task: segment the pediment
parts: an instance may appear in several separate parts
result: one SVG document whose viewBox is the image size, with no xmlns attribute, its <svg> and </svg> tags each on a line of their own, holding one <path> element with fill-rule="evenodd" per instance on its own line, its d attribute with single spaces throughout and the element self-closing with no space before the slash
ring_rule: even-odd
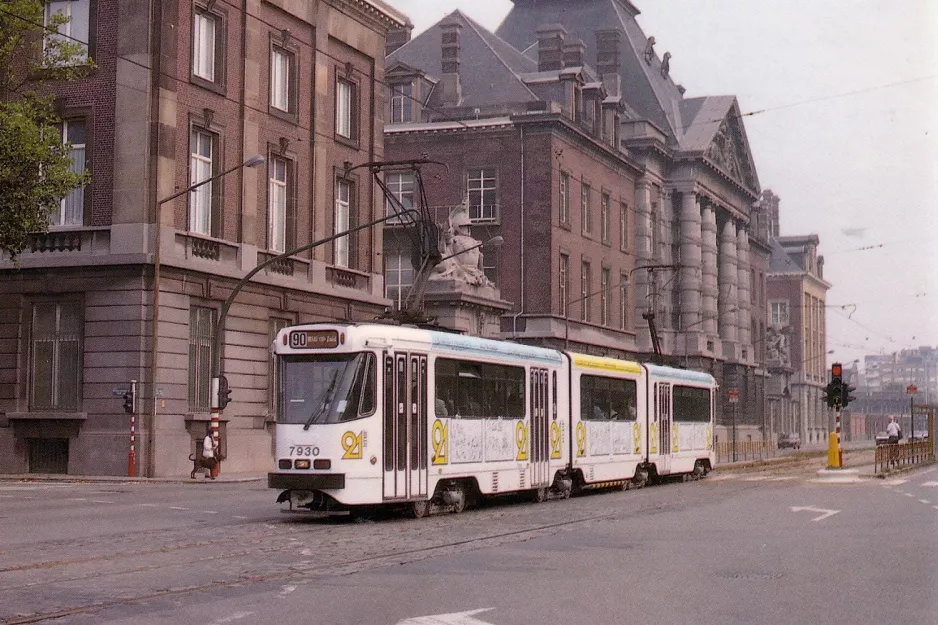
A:
<svg viewBox="0 0 938 625">
<path fill-rule="evenodd" d="M 743 187 L 755 193 L 759 193 L 759 185 L 754 162 L 748 143 L 738 106 L 734 103 L 720 124 L 704 154 L 705 157 Z"/>
</svg>

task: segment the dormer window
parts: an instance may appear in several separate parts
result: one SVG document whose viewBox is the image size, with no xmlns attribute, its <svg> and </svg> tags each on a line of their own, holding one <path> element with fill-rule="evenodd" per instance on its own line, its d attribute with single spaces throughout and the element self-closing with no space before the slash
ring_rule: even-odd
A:
<svg viewBox="0 0 938 625">
<path fill-rule="evenodd" d="M 390 123 L 408 123 L 413 121 L 413 82 L 407 82 L 391 85 L 391 100 Z"/>
</svg>

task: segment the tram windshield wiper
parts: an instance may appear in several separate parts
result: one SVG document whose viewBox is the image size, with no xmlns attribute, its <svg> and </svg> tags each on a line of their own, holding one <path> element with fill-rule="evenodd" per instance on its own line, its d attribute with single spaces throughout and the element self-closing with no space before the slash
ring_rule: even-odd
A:
<svg viewBox="0 0 938 625">
<path fill-rule="evenodd" d="M 334 391 L 339 373 L 338 368 L 333 374 L 329 386 L 322 394 L 317 407 L 311 414 L 303 427 L 304 431 L 308 430 L 317 418 L 325 412 L 332 403 Z"/>
</svg>

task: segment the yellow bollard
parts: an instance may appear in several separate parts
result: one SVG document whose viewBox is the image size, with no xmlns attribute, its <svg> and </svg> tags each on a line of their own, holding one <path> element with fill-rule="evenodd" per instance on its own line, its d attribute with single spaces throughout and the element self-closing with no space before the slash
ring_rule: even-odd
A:
<svg viewBox="0 0 938 625">
<path fill-rule="evenodd" d="M 839 451 L 838 436 L 836 432 L 830 432 L 829 435 L 828 458 L 828 469 L 841 468 L 842 465 L 841 458 Z"/>
</svg>

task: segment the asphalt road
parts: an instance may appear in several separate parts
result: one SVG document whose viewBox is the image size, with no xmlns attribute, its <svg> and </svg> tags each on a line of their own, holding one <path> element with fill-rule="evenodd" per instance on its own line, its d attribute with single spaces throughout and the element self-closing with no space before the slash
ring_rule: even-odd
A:
<svg viewBox="0 0 938 625">
<path fill-rule="evenodd" d="M 395 517 L 355 523 L 282 514 L 264 483 L 118 484 L 0 482 L 0 623 L 247 623 L 516 625 L 648 622 L 667 623 L 938 623 L 938 470 L 930 468 L 889 480 L 864 480 L 849 484 L 817 483 L 809 466 L 787 466 L 761 472 L 717 472 L 700 482 L 672 483 L 629 492 L 610 492 L 539 504 L 507 500 L 459 515 L 444 515 L 417 521 Z"/>
</svg>

